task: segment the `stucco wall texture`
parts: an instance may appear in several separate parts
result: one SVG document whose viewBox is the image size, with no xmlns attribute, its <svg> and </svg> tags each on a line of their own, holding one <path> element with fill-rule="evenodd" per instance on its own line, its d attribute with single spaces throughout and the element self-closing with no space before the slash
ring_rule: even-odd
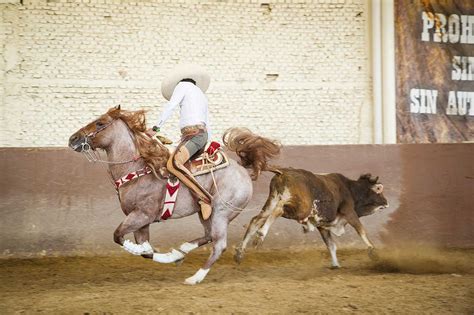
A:
<svg viewBox="0 0 474 315">
<path fill-rule="evenodd" d="M 185 62 L 199 63 L 209 70 L 213 79 L 208 93 L 214 138 L 218 138 L 230 126 L 246 126 L 260 134 L 279 139 L 286 145 L 372 143 L 371 95 L 367 43 L 367 5 L 364 0 L 270 1 L 240 0 L 236 1 L 164 0 L 135 1 L 121 0 L 1 0 L 0 8 L 0 146 L 65 146 L 69 135 L 90 120 L 120 102 L 125 109 L 147 108 L 149 125 L 154 125 L 165 103 L 160 91 L 161 81 L 165 73 L 177 64 Z M 176 141 L 178 137 L 177 112 L 165 127 L 165 133 Z"/>
</svg>

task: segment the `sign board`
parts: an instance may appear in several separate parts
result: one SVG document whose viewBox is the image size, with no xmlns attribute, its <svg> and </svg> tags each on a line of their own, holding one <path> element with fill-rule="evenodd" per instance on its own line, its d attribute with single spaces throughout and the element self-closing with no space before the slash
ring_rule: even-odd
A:
<svg viewBox="0 0 474 315">
<path fill-rule="evenodd" d="M 401 143 L 425 143 L 474 141 L 474 0 L 395 0 L 396 81 L 397 133 L 397 141 Z"/>
</svg>

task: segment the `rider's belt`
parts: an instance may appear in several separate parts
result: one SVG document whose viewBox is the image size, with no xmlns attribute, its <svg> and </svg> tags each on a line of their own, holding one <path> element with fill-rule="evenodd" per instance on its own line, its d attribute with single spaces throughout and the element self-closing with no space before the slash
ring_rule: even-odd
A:
<svg viewBox="0 0 474 315">
<path fill-rule="evenodd" d="M 196 134 L 202 131 L 206 131 L 206 127 L 205 126 L 201 124 L 196 124 L 198 125 L 193 125 L 187 126 L 182 128 L 181 131 L 182 136 L 184 136 Z"/>
</svg>

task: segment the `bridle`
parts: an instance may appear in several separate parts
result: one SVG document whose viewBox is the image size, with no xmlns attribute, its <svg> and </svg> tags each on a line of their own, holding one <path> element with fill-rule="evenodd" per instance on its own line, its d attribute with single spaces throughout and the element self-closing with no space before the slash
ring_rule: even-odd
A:
<svg viewBox="0 0 474 315">
<path fill-rule="evenodd" d="M 142 156 L 138 155 L 129 160 L 123 161 L 109 161 L 101 159 L 100 155 L 96 151 L 91 148 L 90 140 L 94 139 L 99 133 L 103 131 L 115 122 L 118 119 L 113 119 L 113 120 L 90 133 L 86 134 L 84 130 L 84 127 L 79 130 L 84 136 L 84 141 L 73 148 L 75 151 L 81 145 L 81 149 L 80 153 L 83 153 L 86 158 L 89 162 L 97 162 L 116 165 L 121 164 L 125 164 L 138 161 Z"/>
</svg>

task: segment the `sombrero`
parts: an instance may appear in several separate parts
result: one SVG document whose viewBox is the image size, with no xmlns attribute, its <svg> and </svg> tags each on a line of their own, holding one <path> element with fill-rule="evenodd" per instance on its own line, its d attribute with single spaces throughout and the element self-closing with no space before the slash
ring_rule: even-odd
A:
<svg viewBox="0 0 474 315">
<path fill-rule="evenodd" d="M 162 94 L 165 99 L 170 100 L 170 99 L 177 84 L 182 80 L 188 78 L 193 79 L 198 87 L 204 92 L 206 92 L 210 84 L 210 77 L 206 70 L 202 67 L 198 65 L 194 64 L 181 64 L 176 67 L 170 72 L 166 75 L 162 82 L 161 87 Z"/>
</svg>

